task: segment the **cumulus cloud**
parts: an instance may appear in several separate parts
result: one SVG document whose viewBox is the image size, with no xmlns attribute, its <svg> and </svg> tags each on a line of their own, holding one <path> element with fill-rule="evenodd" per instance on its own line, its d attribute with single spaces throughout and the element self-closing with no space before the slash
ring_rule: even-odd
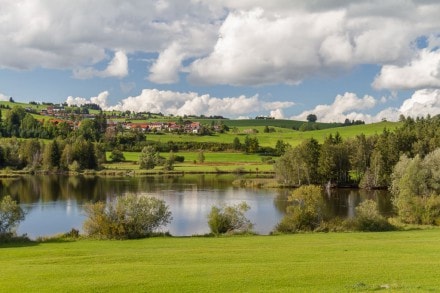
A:
<svg viewBox="0 0 440 293">
<path fill-rule="evenodd" d="M 440 114 L 440 89 L 423 89 L 417 91 L 408 99 L 404 101 L 402 105 L 399 109 L 399 113 L 407 116 L 416 117 L 421 116 L 425 116 L 429 114 L 432 116 Z"/>
<path fill-rule="evenodd" d="M 0 94 L 0 101 L 9 101 L 9 97 L 1 93 Z"/>
<path fill-rule="evenodd" d="M 367 95 L 360 99 L 355 93 L 346 93 L 343 95 L 336 95 L 334 102 L 330 105 L 317 105 L 314 109 L 305 111 L 299 115 L 292 117 L 292 119 L 305 121 L 308 115 L 313 114 L 317 115 L 319 121 L 326 122 L 344 122 L 347 118 L 351 120 L 363 120 L 367 122 L 371 122 L 371 118 L 367 115 L 360 113 L 356 112 L 356 110 L 364 110 L 373 108 L 378 102 L 376 99 L 371 96 Z"/>
<path fill-rule="evenodd" d="M 69 96 L 66 100 L 66 104 L 67 102 L 68 106 L 72 106 L 74 105 L 79 106 L 87 104 L 91 104 L 91 103 L 99 105 L 102 109 L 107 109 L 107 99 L 109 95 L 109 91 L 105 91 L 100 93 L 97 97 L 92 97 L 88 99 L 81 97 L 77 97 Z"/>
<path fill-rule="evenodd" d="M 100 77 L 125 77 L 128 72 L 126 65 L 127 54 L 150 53 L 158 56 L 145 71 L 149 80 L 156 83 L 173 83 L 178 81 L 181 72 L 188 73 L 188 77 L 192 82 L 204 84 L 258 85 L 267 84 L 297 84 L 311 76 L 322 74 L 333 74 L 360 64 L 375 64 L 384 65 L 383 74 L 384 79 L 389 71 L 397 68 L 385 66 L 401 66 L 415 60 L 406 67 L 416 67 L 418 50 L 414 48 L 414 41 L 420 36 L 429 36 L 438 41 L 440 3 L 435 1 L 397 0 L 392 1 L 346 0 L 339 1 L 281 0 L 275 1 L 253 0 L 199 0 L 189 1 L 173 0 L 143 1 L 131 0 L 125 1 L 107 0 L 85 1 L 3 0 L 0 18 L 0 43 L 8 45 L 0 47 L 0 68 L 29 69 L 38 67 L 74 70 L 74 75 L 79 78 Z M 97 66 L 106 60 L 108 51 L 117 53 L 104 71 L 98 71 Z M 386 83 L 377 82 L 379 86 L 385 87 Z"/>
<path fill-rule="evenodd" d="M 335 99 L 334 103 L 330 105 L 317 105 L 314 109 L 305 111 L 299 115 L 292 117 L 292 119 L 301 120 L 305 121 L 308 114 L 316 114 L 319 121 L 326 122 L 343 122 L 347 119 L 352 120 L 362 120 L 368 123 L 378 122 L 383 120 L 394 121 L 398 121 L 400 115 L 414 117 L 420 117 L 430 115 L 432 116 L 440 114 L 440 89 L 422 89 L 414 92 L 411 97 L 405 100 L 400 107 L 396 108 L 392 107 L 387 108 L 373 115 L 357 112 L 358 111 L 373 108 L 379 101 L 368 95 L 362 98 L 358 98 L 356 94 L 352 93 L 346 93 L 343 95 L 338 95 Z"/>
<path fill-rule="evenodd" d="M 126 54 L 122 51 L 116 51 L 114 57 L 109 63 L 106 69 L 100 71 L 93 68 L 94 67 L 81 68 L 74 70 L 74 77 L 80 79 L 86 79 L 94 77 L 103 77 L 101 78 L 110 77 L 116 77 L 120 78 L 124 77 L 128 75 L 128 59 Z"/>
<path fill-rule="evenodd" d="M 282 102 L 278 101 L 272 102 L 266 102 L 259 99 L 258 95 L 250 97 L 243 96 L 233 97 L 219 98 L 208 95 L 202 95 L 192 92 L 185 93 L 170 91 L 162 91 L 155 89 L 144 89 L 139 96 L 131 96 L 124 99 L 117 104 L 112 106 L 107 106 L 107 101 L 109 94 L 107 91 L 101 93 L 96 97 L 88 99 L 80 97 L 68 97 L 66 101 L 67 105 L 82 105 L 88 103 L 96 103 L 106 110 L 112 110 L 142 112 L 148 112 L 170 114 L 181 116 L 186 115 L 203 115 L 207 116 L 220 115 L 232 118 L 251 114 L 255 115 L 263 112 L 278 115 L 278 118 L 282 117 L 282 109 L 289 108 L 295 104 L 292 102 Z"/>
<path fill-rule="evenodd" d="M 205 54 L 213 41 L 211 35 L 216 37 L 217 20 L 225 14 L 224 10 L 193 1 L 168 0 L 154 1 L 132 1 L 100 0 L 90 2 L 60 0 L 53 2 L 41 0 L 30 0 L 20 1 L 6 0 L 1 2 L 2 10 L 0 16 L 0 43 L 9 45 L 0 47 L 0 68 L 29 69 L 39 67 L 61 69 L 74 69 L 87 76 L 95 74 L 95 65 L 107 59 L 106 52 L 111 51 L 115 52 L 120 51 L 130 55 L 135 52 L 156 53 L 160 54 L 177 41 L 184 47 L 182 51 L 191 53 L 191 58 L 198 54 Z M 102 76 L 124 76 L 124 56 L 120 52 Z"/>
<path fill-rule="evenodd" d="M 410 1 L 328 1 L 324 6 L 316 5 L 316 1 L 297 1 L 293 4 L 286 1 L 256 1 L 260 8 L 250 9 L 249 5 L 250 1 L 239 1 L 235 6 L 228 0 L 228 4 L 237 9 L 230 12 L 219 30 L 219 37 L 211 53 L 205 57 L 195 60 L 189 67 L 189 78 L 192 82 L 210 84 L 257 85 L 278 83 L 297 84 L 308 77 L 321 74 L 332 74 L 360 64 L 395 64 L 405 62 L 415 53 L 413 42 L 418 36 L 433 34 L 440 24 L 430 9 L 440 10 L 440 6 L 427 3 L 423 4 Z"/>
<path fill-rule="evenodd" d="M 178 72 L 180 71 L 184 55 L 180 46 L 178 43 L 173 43 L 159 55 L 158 59 L 155 62 L 150 68 L 149 80 L 153 82 L 160 83 L 173 83 L 178 82 L 179 78 Z"/>
<path fill-rule="evenodd" d="M 440 87 L 440 51 L 431 51 L 428 49 L 422 49 L 409 64 L 403 66 L 389 65 L 383 66 L 379 75 L 374 79 L 373 86 L 377 89 L 390 89 L 394 90 L 422 88 Z"/>
</svg>

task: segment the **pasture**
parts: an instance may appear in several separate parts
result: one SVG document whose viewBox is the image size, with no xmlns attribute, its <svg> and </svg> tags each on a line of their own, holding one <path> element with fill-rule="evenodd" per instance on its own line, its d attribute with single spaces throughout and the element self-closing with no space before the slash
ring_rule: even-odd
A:
<svg viewBox="0 0 440 293">
<path fill-rule="evenodd" d="M 199 237 L 177 238 L 155 238 L 125 241 L 82 240 L 70 242 L 57 241 L 17 246 L 0 244 L 0 265 L 1 271 L 0 292 L 106 292 L 110 291 L 135 292 L 274 292 L 363 292 L 368 291 L 417 292 L 437 291 L 440 286 L 439 229 L 394 232 L 370 233 L 322 233 L 270 236 L 242 236 L 213 238 Z"/>
</svg>

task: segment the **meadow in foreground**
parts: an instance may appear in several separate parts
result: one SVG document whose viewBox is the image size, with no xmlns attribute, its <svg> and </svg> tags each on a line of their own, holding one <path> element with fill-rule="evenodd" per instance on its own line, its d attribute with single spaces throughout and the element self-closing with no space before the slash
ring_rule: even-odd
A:
<svg viewBox="0 0 440 293">
<path fill-rule="evenodd" d="M 222 292 L 264 291 L 327 292 L 356 292 L 386 290 L 394 292 L 419 292 L 434 291 L 440 287 L 439 229 L 394 232 L 370 233 L 322 233 L 269 236 L 244 236 L 209 238 L 199 237 L 177 238 L 152 238 L 139 240 L 119 241 L 82 240 L 70 242 L 48 242 L 17 246 L 0 245 L 0 292 L 69 292 L 114 291 L 147 292 L 158 291 L 199 292 L 203 291 Z"/>
</svg>

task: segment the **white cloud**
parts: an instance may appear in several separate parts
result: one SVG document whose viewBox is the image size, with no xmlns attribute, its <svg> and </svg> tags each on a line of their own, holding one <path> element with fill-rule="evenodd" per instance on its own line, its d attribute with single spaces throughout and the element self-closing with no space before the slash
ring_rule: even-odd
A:
<svg viewBox="0 0 440 293">
<path fill-rule="evenodd" d="M 104 69 L 103 76 L 105 77 L 109 76 L 114 77 L 124 77 L 128 75 L 128 59 L 125 53 L 121 51 L 117 51 L 114 57 L 105 70 Z"/>
<path fill-rule="evenodd" d="M 417 91 L 408 99 L 404 101 L 402 105 L 399 109 L 399 113 L 407 116 L 416 117 L 421 116 L 425 116 L 429 114 L 432 116 L 440 114 L 440 89 L 423 89 Z"/>
<path fill-rule="evenodd" d="M 66 102 L 68 106 L 80 106 L 82 105 L 91 103 L 90 101 L 85 98 L 80 97 L 76 97 L 70 96 L 68 98 L 67 96 Z"/>
<path fill-rule="evenodd" d="M 317 105 L 314 109 L 305 111 L 299 115 L 292 117 L 292 119 L 297 120 L 301 120 L 305 121 L 309 114 L 313 114 L 317 115 L 319 121 L 324 122 L 344 122 L 347 118 L 351 120 L 363 120 L 367 122 L 371 122 L 369 116 L 361 113 L 355 112 L 357 110 L 364 110 L 373 108 L 377 104 L 377 100 L 372 97 L 373 96 L 366 95 L 362 98 L 357 97 L 357 95 L 353 93 L 346 93 L 343 95 L 339 95 L 335 97 L 333 104 L 329 105 Z"/>
<path fill-rule="evenodd" d="M 124 99 L 117 104 L 112 106 L 107 106 L 107 101 L 109 94 L 107 91 L 100 93 L 97 97 L 93 97 L 89 99 L 78 97 L 68 97 L 66 101 L 67 105 L 80 105 L 88 103 L 96 103 L 106 110 L 113 110 L 141 112 L 148 112 L 170 114 L 182 116 L 185 115 L 203 115 L 207 116 L 220 115 L 231 118 L 252 114 L 255 115 L 261 113 L 273 113 L 281 117 L 283 109 L 293 106 L 293 102 L 282 102 L 278 101 L 270 102 L 266 102 L 259 99 L 258 95 L 250 97 L 243 96 L 233 97 L 219 98 L 208 95 L 202 95 L 192 92 L 185 93 L 169 91 L 162 91 L 155 89 L 144 89 L 139 96 L 131 96 Z"/>
<path fill-rule="evenodd" d="M 109 91 L 105 91 L 100 93 L 97 97 L 92 97 L 89 99 L 84 98 L 80 97 L 75 97 L 69 96 L 66 100 L 66 104 L 67 102 L 68 106 L 72 106 L 74 105 L 79 106 L 92 103 L 95 104 L 99 105 L 102 109 L 106 109 L 107 107 L 107 99 L 109 95 Z"/>
<path fill-rule="evenodd" d="M 282 110 L 281 109 L 277 109 L 270 112 L 270 117 L 272 117 L 276 119 L 284 119 L 284 115 Z"/>
<path fill-rule="evenodd" d="M 373 108 L 379 101 L 370 96 L 365 96 L 359 99 L 354 93 L 346 93 L 342 96 L 338 95 L 335 99 L 334 103 L 330 105 L 318 105 L 312 110 L 305 111 L 299 115 L 292 117 L 292 119 L 301 120 L 305 121 L 308 114 L 316 114 L 320 122 L 344 122 L 345 119 L 354 120 L 362 120 L 368 123 L 378 122 L 383 120 L 394 121 L 398 121 L 400 115 L 414 117 L 420 117 L 429 115 L 434 116 L 440 114 L 440 89 L 424 89 L 415 91 L 411 97 L 405 100 L 399 108 L 394 108 L 390 107 L 383 110 L 374 115 L 357 112 L 357 110 L 364 110 Z"/>
<path fill-rule="evenodd" d="M 110 77 L 115 77 L 122 78 L 128 75 L 128 59 L 126 55 L 123 51 L 116 51 L 114 57 L 109 63 L 107 68 L 101 71 L 94 69 L 93 67 L 81 68 L 74 70 L 74 77 L 80 79 L 86 79 L 95 77 L 103 77 L 101 78 Z"/>
<path fill-rule="evenodd" d="M 284 0 L 273 1 L 257 0 L 195 0 L 191 1 L 171 0 L 147 1 L 129 0 L 125 1 L 109 0 L 84 1 L 2 0 L 1 4 L 0 23 L 0 43 L 5 45 L 0 47 L 0 68 L 29 69 L 38 67 L 75 70 L 74 74 L 78 77 L 86 78 L 94 76 L 109 77 L 123 77 L 127 75 L 126 56 L 140 52 L 157 54 L 157 59 L 145 71 L 150 81 L 158 83 L 173 83 L 178 81 L 180 72 L 187 72 L 192 82 L 208 84 L 256 85 L 285 83 L 296 84 L 309 77 L 321 74 L 333 74 L 360 64 L 377 64 L 387 66 L 400 66 L 409 62 L 418 51 L 414 48 L 414 42 L 418 36 L 430 36 L 431 42 L 438 41 L 440 2 L 434 1 L 398 0 L 382 1 L 358 0 L 311 1 L 307 0 L 292 1 Z M 97 65 L 106 60 L 108 51 L 116 53 L 106 70 L 98 71 Z"/>
<path fill-rule="evenodd" d="M 150 67 L 150 71 L 149 80 L 153 82 L 160 83 L 173 83 L 178 82 L 179 78 L 178 73 L 181 68 L 181 64 L 183 60 L 184 56 L 182 49 L 178 43 L 174 43 L 163 51 L 159 56 L 156 62 Z"/>
<path fill-rule="evenodd" d="M 389 65 L 383 66 L 379 75 L 374 79 L 373 86 L 378 89 L 390 89 L 395 90 L 434 87 L 440 87 L 440 51 L 431 51 L 428 49 L 422 49 L 410 63 L 403 66 Z"/>
<path fill-rule="evenodd" d="M 414 41 L 418 36 L 434 34 L 440 27 L 440 23 L 431 12 L 432 9 L 440 11 L 440 6 L 398 0 L 396 1 L 329 1 L 322 5 L 318 5 L 313 1 L 297 1 L 293 3 L 288 1 L 259 1 L 252 7 L 259 6 L 254 10 L 248 6 L 256 1 L 242 1 L 238 4 L 226 3 L 237 9 L 230 12 L 220 28 L 217 42 L 211 53 L 205 57 L 196 59 L 189 67 L 189 78 L 192 82 L 210 84 L 257 85 L 280 83 L 297 84 L 309 77 L 322 74 L 331 74 L 361 64 L 395 64 L 405 62 L 414 54 Z"/>
<path fill-rule="evenodd" d="M 11 98 L 1 93 L 0 94 L 0 101 L 9 101 L 9 98 Z"/>
<path fill-rule="evenodd" d="M 205 54 L 213 41 L 212 36 L 216 35 L 217 20 L 225 14 L 224 10 L 212 8 L 205 4 L 179 0 L 147 1 L 129 0 L 125 1 L 109 0 L 98 0 L 90 2 L 59 0 L 54 2 L 42 0 L 25 0 L 21 1 L 3 0 L 1 4 L 0 23 L 0 43 L 9 45 L 0 47 L 0 68 L 29 69 L 38 67 L 75 70 L 82 68 L 86 76 L 96 72 L 88 68 L 96 69 L 96 64 L 105 60 L 107 51 L 120 51 L 130 55 L 135 52 L 160 53 L 177 40 L 185 47 L 183 51 L 192 54 Z M 117 56 L 116 63 L 109 67 L 105 76 L 124 76 L 123 56 Z"/>
</svg>

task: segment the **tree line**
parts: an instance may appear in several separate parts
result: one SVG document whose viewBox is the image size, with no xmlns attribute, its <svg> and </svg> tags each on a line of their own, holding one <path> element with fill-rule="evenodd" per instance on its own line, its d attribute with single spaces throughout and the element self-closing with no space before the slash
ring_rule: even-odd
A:
<svg viewBox="0 0 440 293">
<path fill-rule="evenodd" d="M 309 184 L 328 184 L 340 186 L 347 185 L 358 186 L 369 189 L 378 188 L 386 188 L 391 185 L 393 169 L 402 155 L 412 158 L 418 156 L 422 158 L 440 147 L 440 115 L 415 118 L 400 116 L 401 125 L 393 131 L 385 129 L 379 134 L 367 137 L 363 133 L 352 138 L 344 139 L 337 133 L 326 137 L 323 143 L 319 143 L 316 139 L 312 138 L 304 141 L 296 147 L 287 147 L 284 154 L 279 158 L 274 168 L 278 179 L 285 185 L 297 186 Z"/>
</svg>

